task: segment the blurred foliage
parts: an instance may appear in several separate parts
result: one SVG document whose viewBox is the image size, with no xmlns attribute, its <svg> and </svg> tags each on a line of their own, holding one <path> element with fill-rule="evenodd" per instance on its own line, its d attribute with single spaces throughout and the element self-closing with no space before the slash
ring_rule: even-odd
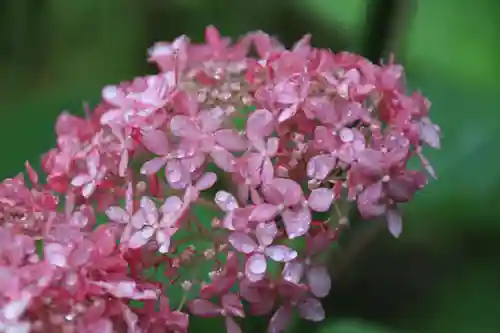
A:
<svg viewBox="0 0 500 333">
<path fill-rule="evenodd" d="M 319 326 L 298 321 L 292 332 L 349 333 L 378 333 L 399 331 L 452 332 L 500 332 L 500 260 L 495 249 L 500 235 L 500 214 L 495 197 L 500 191 L 500 176 L 496 137 L 500 129 L 500 114 L 497 109 L 500 45 L 493 40 L 500 30 L 500 2 L 492 0 L 424 0 L 418 1 L 400 0 L 390 26 L 392 30 L 382 40 L 369 34 L 375 22 L 370 16 L 373 3 L 392 3 L 387 1 L 290 0 L 286 1 L 172 0 L 95 0 L 75 1 L 53 0 L 0 0 L 0 93 L 2 130 L 0 136 L 4 157 L 0 169 L 2 177 L 10 177 L 20 170 L 26 158 L 36 163 L 40 154 L 54 145 L 53 122 L 62 109 L 81 114 L 82 101 L 96 103 L 102 85 L 119 82 L 155 70 L 145 62 L 146 50 L 154 41 L 170 39 L 184 33 L 200 41 L 206 24 L 215 24 L 225 34 L 235 37 L 251 29 L 263 29 L 275 35 L 289 45 L 305 33 L 313 33 L 313 43 L 318 46 L 367 52 L 367 44 L 383 46 L 383 52 L 394 51 L 399 61 L 406 65 L 410 88 L 422 90 L 433 103 L 432 115 L 444 134 L 442 151 L 428 153 L 439 175 L 405 210 L 405 234 L 396 242 L 384 232 L 374 233 L 346 268 L 332 260 L 332 268 L 336 278 L 332 295 L 325 302 L 329 320 Z M 192 332 L 220 332 L 220 321 L 193 321 Z M 266 322 L 247 320 L 244 332 L 264 332 Z M 349 251 L 348 245 L 339 251 L 340 256 Z"/>
</svg>

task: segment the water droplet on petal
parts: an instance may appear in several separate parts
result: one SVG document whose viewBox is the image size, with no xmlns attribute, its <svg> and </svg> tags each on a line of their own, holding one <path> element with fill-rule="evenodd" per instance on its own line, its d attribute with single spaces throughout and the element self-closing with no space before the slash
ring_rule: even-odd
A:
<svg viewBox="0 0 500 333">
<path fill-rule="evenodd" d="M 346 143 L 349 142 L 350 142 L 354 139 L 354 135 L 353 131 L 347 128 L 342 128 L 340 131 L 339 135 L 341 140 Z"/>
</svg>

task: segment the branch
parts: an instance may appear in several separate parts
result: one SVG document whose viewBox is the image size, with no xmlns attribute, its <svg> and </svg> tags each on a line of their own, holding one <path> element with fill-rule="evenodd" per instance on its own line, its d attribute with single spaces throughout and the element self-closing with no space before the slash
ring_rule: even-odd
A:
<svg viewBox="0 0 500 333">
<path fill-rule="evenodd" d="M 376 64 L 385 56 L 387 52 L 394 51 L 404 35 L 409 21 L 409 16 L 414 10 L 416 6 L 416 1 L 412 0 L 372 0 L 368 6 L 363 45 L 362 50 L 362 54 Z"/>
</svg>

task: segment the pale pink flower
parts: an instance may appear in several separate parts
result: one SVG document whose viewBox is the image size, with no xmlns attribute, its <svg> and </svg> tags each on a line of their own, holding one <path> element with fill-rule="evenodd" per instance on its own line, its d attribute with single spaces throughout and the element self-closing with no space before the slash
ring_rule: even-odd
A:
<svg viewBox="0 0 500 333">
<path fill-rule="evenodd" d="M 105 166 L 101 165 L 100 154 L 98 150 L 92 150 L 88 155 L 85 160 L 87 169 L 87 173 L 83 173 L 79 174 L 72 179 L 71 184 L 76 187 L 81 187 L 81 193 L 83 197 L 88 198 L 94 193 L 98 186 L 104 179 L 106 175 L 107 170 Z"/>
<path fill-rule="evenodd" d="M 269 223 L 262 223 L 257 225 L 255 233 L 257 242 L 246 233 L 237 231 L 233 232 L 229 237 L 229 241 L 236 250 L 249 256 L 246 261 L 245 268 L 245 276 L 251 281 L 257 281 L 263 278 L 267 269 L 267 257 L 278 262 L 287 262 L 297 258 L 297 252 L 284 245 L 272 245 L 277 233 L 277 228 L 274 222 Z"/>
<path fill-rule="evenodd" d="M 131 236 L 127 243 L 130 248 L 138 248 L 143 246 L 154 238 L 159 246 L 158 250 L 162 253 L 167 253 L 169 249 L 171 237 L 178 231 L 180 219 L 187 208 L 180 198 L 176 196 L 171 196 L 167 198 L 159 209 L 154 201 L 148 197 L 145 196 L 141 198 L 139 213 L 136 218 L 132 219 L 132 224 L 136 230 Z"/>
</svg>

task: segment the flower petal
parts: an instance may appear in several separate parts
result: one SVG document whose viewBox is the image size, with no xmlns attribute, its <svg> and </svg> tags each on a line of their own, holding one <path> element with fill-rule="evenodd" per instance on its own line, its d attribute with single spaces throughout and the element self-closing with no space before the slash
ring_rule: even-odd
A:
<svg viewBox="0 0 500 333">
<path fill-rule="evenodd" d="M 311 191 L 308 201 L 309 206 L 313 210 L 317 212 L 326 212 L 329 210 L 334 198 L 333 192 L 331 189 L 323 188 L 318 188 Z"/>
<path fill-rule="evenodd" d="M 165 157 L 156 157 L 144 163 L 141 168 L 140 171 L 141 174 L 148 175 L 153 174 L 157 172 L 166 164 L 167 160 Z"/>
<path fill-rule="evenodd" d="M 292 260 L 296 258 L 298 254 L 297 253 L 296 251 L 284 245 L 275 245 L 273 246 L 267 247 L 265 251 L 265 254 L 275 261 L 280 262 L 287 262 Z"/>
<path fill-rule="evenodd" d="M 389 209 L 386 214 L 387 224 L 388 224 L 388 228 L 392 235 L 396 238 L 398 238 L 402 232 L 402 218 L 401 214 L 398 209 L 392 208 L 394 209 Z"/>
<path fill-rule="evenodd" d="M 278 213 L 280 208 L 280 207 L 275 205 L 263 203 L 258 205 L 253 209 L 251 214 L 250 216 L 250 220 L 258 222 L 264 222 L 272 220 Z"/>
<path fill-rule="evenodd" d="M 145 245 L 149 240 L 149 238 L 144 237 L 144 236 L 141 231 L 136 231 L 130 238 L 128 242 L 128 246 L 133 249 L 139 248 Z"/>
<path fill-rule="evenodd" d="M 153 130 L 146 133 L 142 138 L 142 143 L 145 147 L 147 149 L 153 153 L 157 155 L 167 155 L 169 152 L 169 143 L 166 136 L 164 132 L 159 130 Z"/>
<path fill-rule="evenodd" d="M 325 312 L 322 306 L 320 301 L 314 298 L 307 298 L 298 305 L 298 309 L 301 317 L 307 320 L 317 322 L 321 321 L 325 319 Z"/>
<path fill-rule="evenodd" d="M 327 270 L 324 266 L 313 266 L 308 269 L 306 275 L 307 283 L 313 295 L 320 298 L 326 297 L 330 291 L 331 287 L 331 279 L 329 274 Z"/>
<path fill-rule="evenodd" d="M 289 239 L 293 239 L 302 236 L 308 232 L 311 222 L 311 213 L 308 207 L 304 207 L 298 210 L 292 210 L 288 209 L 283 212 L 282 216 L 286 231 Z"/>
<path fill-rule="evenodd" d="M 260 223 L 256 228 L 256 236 L 260 244 L 261 245 L 265 246 L 269 246 L 274 240 L 276 236 L 278 231 L 275 222 L 270 222 L 272 223 Z"/>
<path fill-rule="evenodd" d="M 250 281 L 255 282 L 263 279 L 265 274 L 267 270 L 267 262 L 266 258 L 263 254 L 257 253 L 249 257 L 246 262 L 245 267 L 245 275 Z"/>
<path fill-rule="evenodd" d="M 112 221 L 122 223 L 127 223 L 130 219 L 130 217 L 128 213 L 122 208 L 118 206 L 111 206 L 105 212 L 108 218 Z"/>
<path fill-rule="evenodd" d="M 243 232 L 242 232 L 237 231 L 232 233 L 229 237 L 229 241 L 232 246 L 238 251 L 242 253 L 248 254 L 251 253 L 256 250 L 257 246 L 257 245 L 253 239 L 247 234 Z"/>
<path fill-rule="evenodd" d="M 199 299 L 197 299 L 189 303 L 189 309 L 192 314 L 202 317 L 213 317 L 217 316 L 221 314 L 222 308 L 207 300 Z"/>
</svg>

